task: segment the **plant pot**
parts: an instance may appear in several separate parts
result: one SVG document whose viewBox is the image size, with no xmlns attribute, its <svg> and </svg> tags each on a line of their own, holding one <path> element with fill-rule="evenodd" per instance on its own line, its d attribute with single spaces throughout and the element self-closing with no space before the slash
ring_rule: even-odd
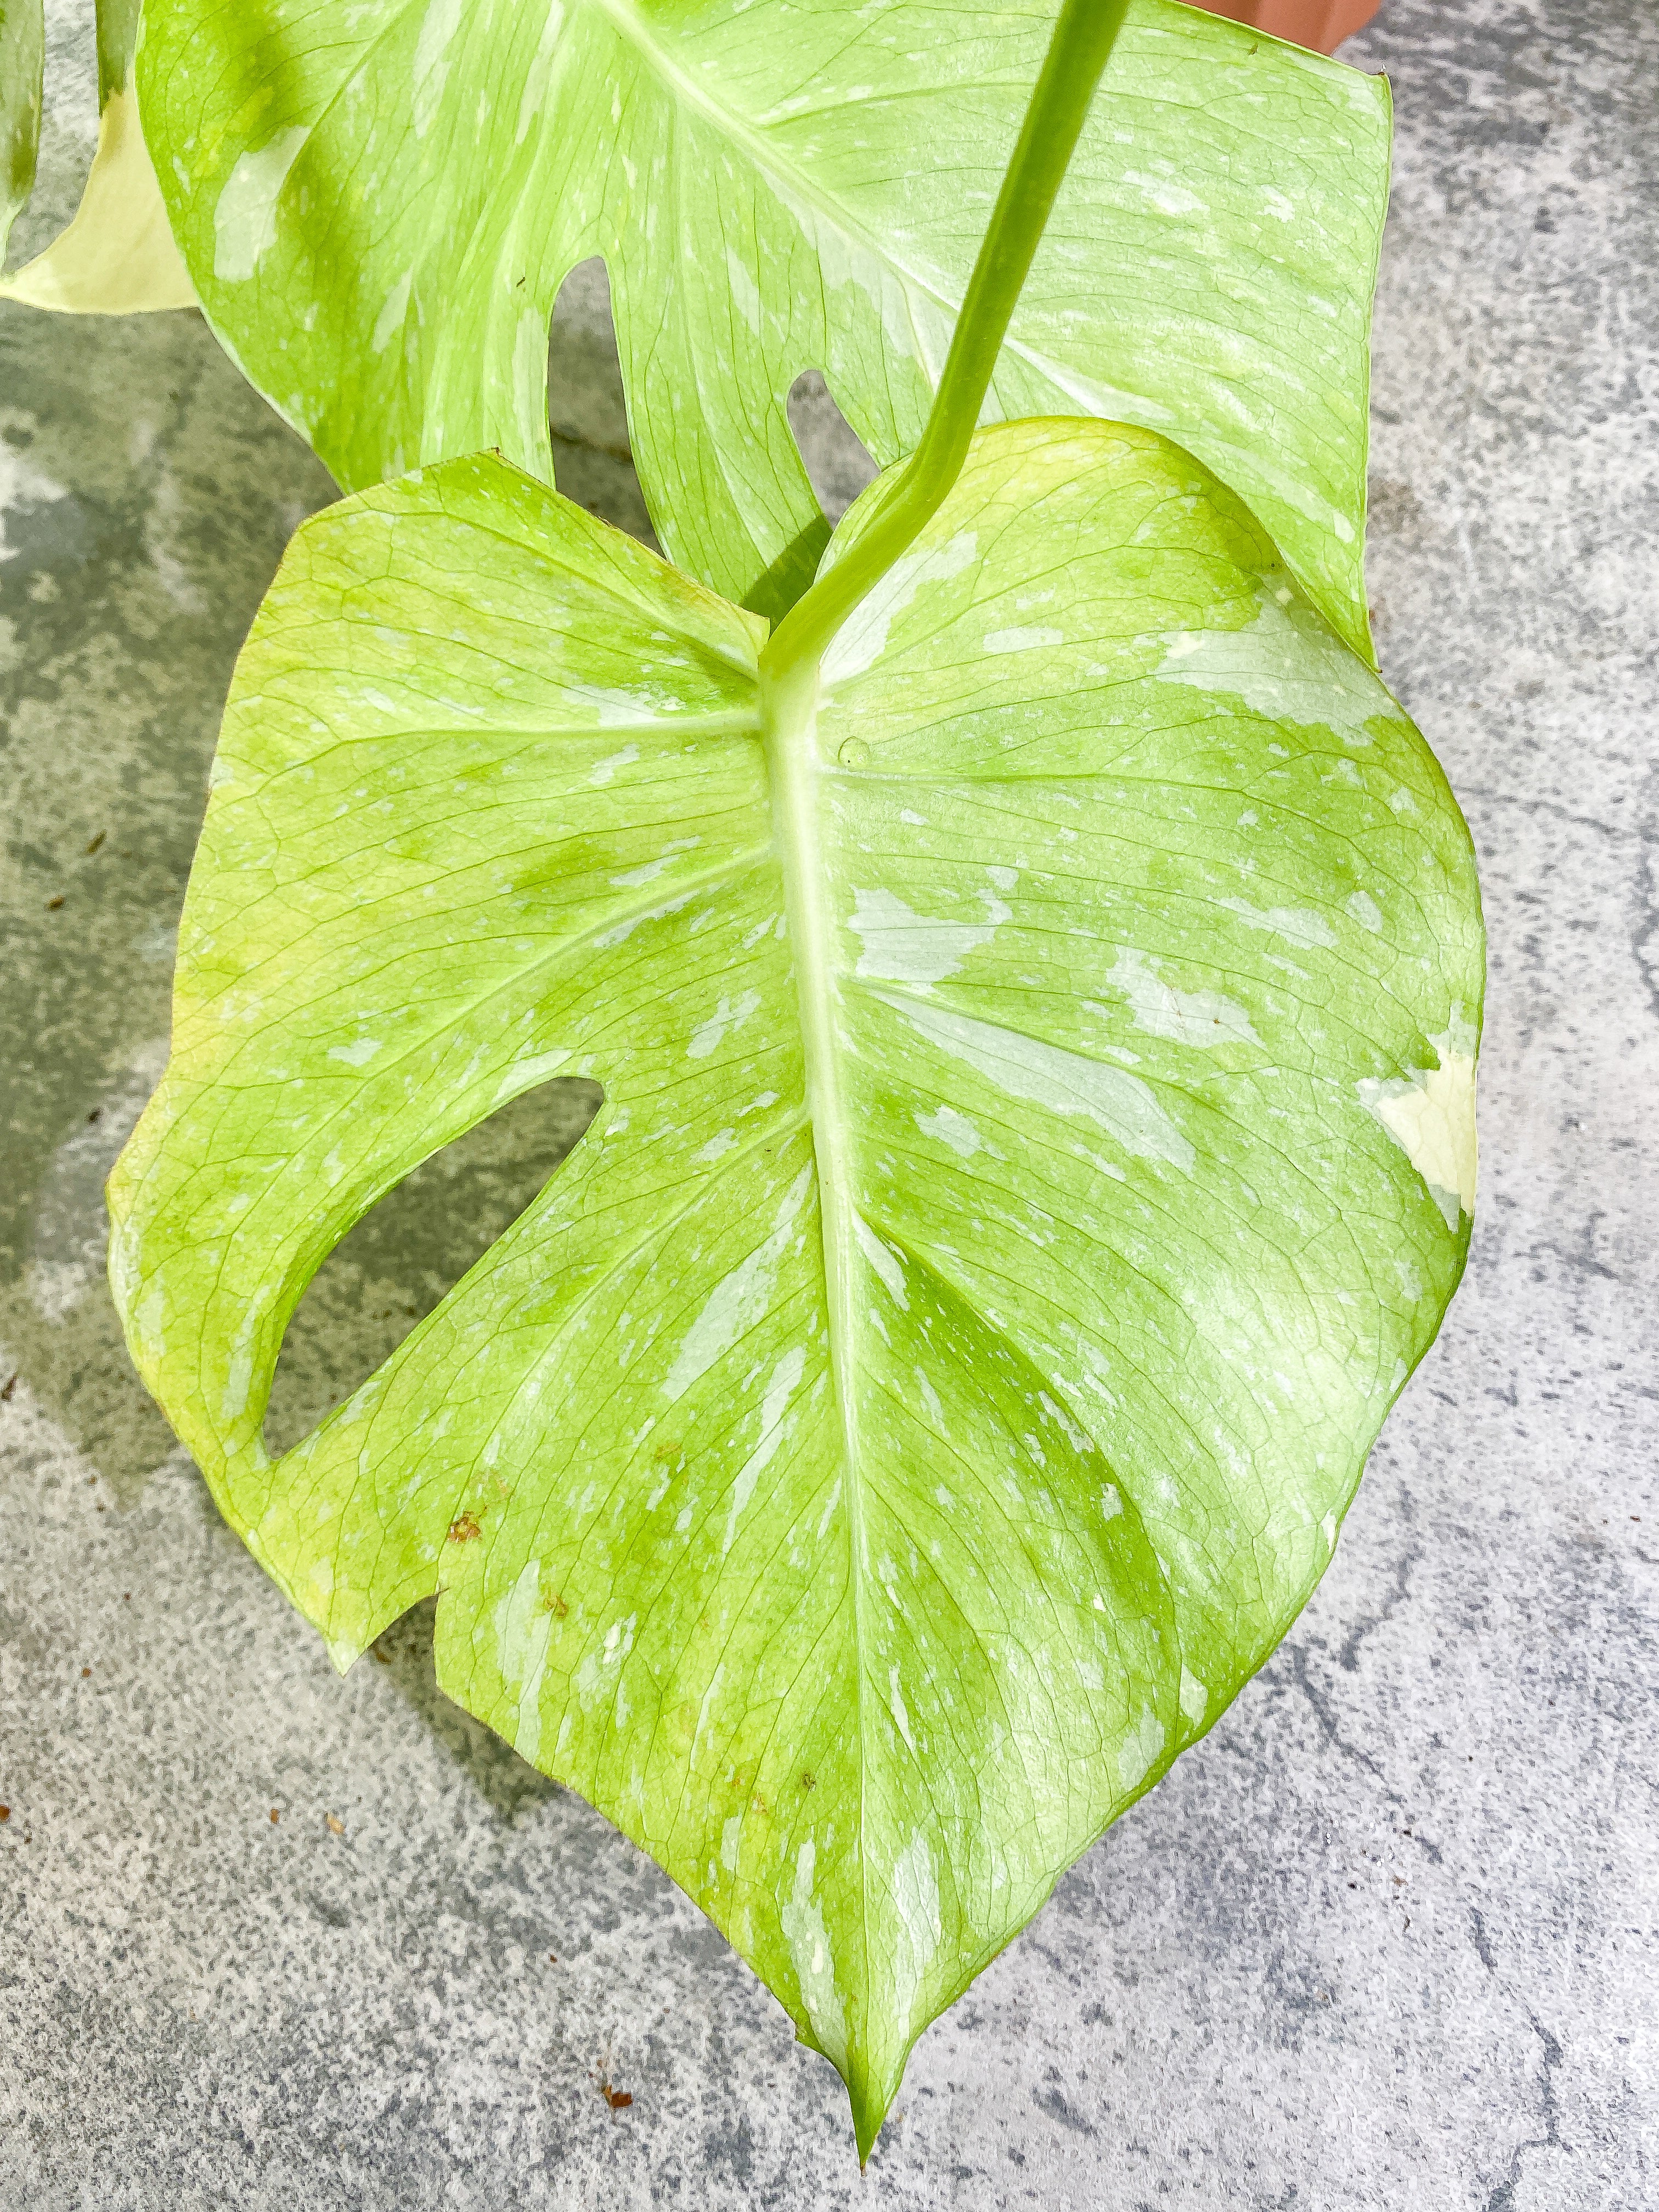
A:
<svg viewBox="0 0 1659 2212">
<path fill-rule="evenodd" d="M 1208 12 L 1251 26 L 1279 39 L 1325 53 L 1330 53 L 1340 42 L 1364 27 L 1377 12 L 1382 0 L 1193 0 Z"/>
</svg>

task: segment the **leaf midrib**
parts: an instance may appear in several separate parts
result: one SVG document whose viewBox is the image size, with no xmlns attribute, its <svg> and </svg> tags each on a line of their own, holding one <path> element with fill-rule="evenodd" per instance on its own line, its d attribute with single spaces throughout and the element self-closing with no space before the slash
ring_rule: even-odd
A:
<svg viewBox="0 0 1659 2212">
<path fill-rule="evenodd" d="M 830 1362 L 842 1427 L 852 1613 L 859 1790 L 859 1866 L 864 1989 L 870 1985 L 868 1867 L 864 1850 L 869 1739 L 864 1614 L 865 1537 L 856 1387 L 857 1319 L 848 1118 L 842 1088 L 842 1055 L 834 1018 L 835 916 L 830 903 L 819 785 L 824 770 L 817 744 L 817 665 L 794 671 L 770 696 L 766 744 L 772 791 L 774 846 L 784 883 L 787 921 L 802 1039 L 805 1102 L 817 1179 Z"/>
</svg>

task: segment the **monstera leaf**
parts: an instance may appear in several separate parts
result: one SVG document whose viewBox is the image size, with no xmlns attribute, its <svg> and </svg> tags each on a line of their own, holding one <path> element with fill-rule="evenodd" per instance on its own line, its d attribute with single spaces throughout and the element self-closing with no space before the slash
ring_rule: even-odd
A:
<svg viewBox="0 0 1659 2212">
<path fill-rule="evenodd" d="M 1051 419 L 983 429 L 945 507 L 830 646 L 814 708 L 772 720 L 756 684 L 760 625 L 493 455 L 450 463 L 345 501 L 301 529 L 237 671 L 185 917 L 172 1064 L 112 1181 L 113 1281 L 140 1366 L 252 1550 L 347 1663 L 413 1601 L 436 1589 L 440 1681 L 538 1765 L 598 1804 L 707 1911 L 846 2078 L 867 2149 L 918 2033 L 1043 1902 L 1058 1873 L 1211 1722 L 1281 1636 L 1325 1566 L 1367 1449 L 1456 1285 L 1468 1241 L 1482 938 L 1468 836 L 1441 773 L 1401 709 L 1298 591 L 1259 524 L 1198 462 L 1144 428 Z M 514 1227 L 349 1401 L 274 1462 L 260 1426 L 283 1328 L 313 1270 L 354 1221 L 422 1159 L 533 1085 L 575 1075 L 604 1088 L 592 1128 Z"/>
<path fill-rule="evenodd" d="M 1054 11 L 1054 0 L 1021 9 L 961 0 L 433 0 L 366 9 L 351 0 L 173 0 L 150 17 L 140 68 L 145 118 L 179 239 L 209 319 L 237 359 L 349 487 L 489 445 L 550 482 L 546 376 L 549 319 L 562 279 L 585 256 L 607 257 L 636 460 L 658 534 L 683 568 L 774 617 L 810 580 L 828 532 L 787 425 L 785 399 L 799 372 L 818 368 L 868 449 L 884 465 L 914 448 Z M 1369 312 L 1388 179 L 1388 91 L 1375 79 L 1166 0 L 1136 0 L 1000 362 L 986 419 L 1054 412 L 1113 416 L 1158 429 L 1198 453 L 1263 520 L 1306 591 L 1350 642 L 1369 651 L 1362 572 Z"/>
<path fill-rule="evenodd" d="M 70 223 L 46 250 L 10 276 L 0 276 L 0 296 L 41 307 L 78 313 L 114 313 L 192 306 L 195 295 L 173 242 L 142 128 L 130 76 L 142 0 L 98 0 L 96 20 L 100 115 L 98 145 L 81 204 Z M 43 34 L 42 0 L 0 0 L 0 119 L 8 170 L 0 185 L 0 262 L 16 214 L 26 204 L 33 185 L 40 132 Z"/>
<path fill-rule="evenodd" d="M 44 19 L 42 0 L 0 0 L 0 265 L 3 260 L 13 222 L 30 197 L 35 178 L 41 117 L 44 51 Z"/>
</svg>

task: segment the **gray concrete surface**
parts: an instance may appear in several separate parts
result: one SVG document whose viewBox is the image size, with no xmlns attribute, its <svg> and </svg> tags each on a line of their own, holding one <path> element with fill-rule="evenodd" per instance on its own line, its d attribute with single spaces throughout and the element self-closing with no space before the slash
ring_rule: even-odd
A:
<svg viewBox="0 0 1659 2212">
<path fill-rule="evenodd" d="M 583 1803 L 541 1780 L 437 1695 L 419 1613 L 343 1681 L 231 1536 L 125 1366 L 99 1271 L 100 1180 L 158 1066 L 171 945 L 219 702 L 236 645 L 289 530 L 331 488 L 186 314 L 97 328 L 0 308 L 0 720 L 4 747 L 0 1380 L 0 2201 L 31 2212 L 494 2212 L 494 2208 L 1249 2208 L 1249 2212 L 1638 2212 L 1659 2204 L 1655 1446 L 1659 1256 L 1652 1106 L 1659 1076 L 1655 620 L 1659 597 L 1655 114 L 1659 19 L 1632 0 L 1392 0 L 1349 58 L 1395 80 L 1401 149 L 1378 326 L 1373 580 L 1384 668 L 1441 751 L 1480 845 L 1492 944 L 1480 1218 L 1469 1279 L 1440 1341 L 1386 1431 L 1325 1584 L 1273 1662 L 1202 1746 L 1061 1883 L 1051 1906 L 917 2050 L 896 2115 L 860 2184 L 839 2084 L 690 1905 Z M 284 1367 L 283 1419 L 298 1423 L 367 1370 L 524 1188 L 559 1131 L 514 1129 L 391 1202 L 329 1266 Z M 580 494 L 625 513 L 631 489 L 589 295 L 560 336 L 561 468 Z M 60 201 L 85 132 L 64 126 L 49 149 Z"/>
</svg>

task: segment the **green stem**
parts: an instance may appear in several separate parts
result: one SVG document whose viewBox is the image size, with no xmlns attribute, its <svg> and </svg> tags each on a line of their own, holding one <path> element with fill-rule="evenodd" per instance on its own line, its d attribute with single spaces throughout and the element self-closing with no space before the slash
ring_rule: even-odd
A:
<svg viewBox="0 0 1659 2212">
<path fill-rule="evenodd" d="M 762 656 L 762 671 L 775 683 L 791 668 L 816 661 L 848 616 L 905 551 L 945 500 L 960 472 L 1013 313 L 1104 66 L 1125 17 L 1128 0 L 1063 0 L 1046 57 L 971 276 L 942 375 L 921 441 L 906 469 L 855 545 L 807 591 L 775 629 Z"/>
</svg>

